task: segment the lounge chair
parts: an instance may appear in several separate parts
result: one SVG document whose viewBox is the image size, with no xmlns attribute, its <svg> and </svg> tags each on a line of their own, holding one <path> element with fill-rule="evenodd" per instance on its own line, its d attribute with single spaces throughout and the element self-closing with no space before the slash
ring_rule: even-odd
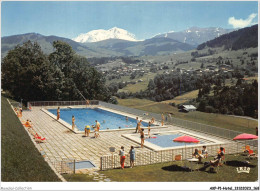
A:
<svg viewBox="0 0 260 191">
<path fill-rule="evenodd" d="M 246 145 L 246 146 L 242 148 L 244 149 L 243 152 L 248 153 L 250 149 L 250 145 Z"/>
<path fill-rule="evenodd" d="M 46 140 L 46 138 L 44 138 L 38 135 L 38 133 L 34 132 L 33 129 L 28 129 L 28 130 L 31 134 L 37 143 L 38 142 L 45 142 Z"/>
<path fill-rule="evenodd" d="M 45 141 L 45 137 L 44 140 L 40 139 L 36 138 L 38 139 L 35 139 L 35 142 L 40 143 L 44 143 Z"/>
<path fill-rule="evenodd" d="M 248 154 L 248 158 L 251 159 L 257 159 L 258 157 L 259 156 L 255 153 L 254 152 L 253 150 L 249 149 Z"/>
<path fill-rule="evenodd" d="M 44 141 L 45 140 L 47 139 L 45 138 L 43 138 L 36 133 L 35 136 L 36 139 L 39 139 Z"/>
<path fill-rule="evenodd" d="M 219 166 L 221 166 L 221 159 L 218 159 L 213 162 L 210 162 L 210 168 L 213 169 L 209 171 L 212 171 L 214 168 L 216 173 L 218 173 L 219 169 Z"/>
<path fill-rule="evenodd" d="M 182 156 L 180 155 L 175 155 L 175 156 L 174 160 L 177 161 L 181 161 L 182 160 Z"/>
</svg>

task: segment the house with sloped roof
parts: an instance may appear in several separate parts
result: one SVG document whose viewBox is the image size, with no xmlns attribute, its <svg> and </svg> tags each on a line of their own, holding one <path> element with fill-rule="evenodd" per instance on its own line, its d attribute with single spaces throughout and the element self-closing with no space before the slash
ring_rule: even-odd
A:
<svg viewBox="0 0 260 191">
<path fill-rule="evenodd" d="M 196 111 L 197 108 L 195 106 L 191 105 L 180 105 L 178 108 L 180 112 L 185 112 Z"/>
</svg>

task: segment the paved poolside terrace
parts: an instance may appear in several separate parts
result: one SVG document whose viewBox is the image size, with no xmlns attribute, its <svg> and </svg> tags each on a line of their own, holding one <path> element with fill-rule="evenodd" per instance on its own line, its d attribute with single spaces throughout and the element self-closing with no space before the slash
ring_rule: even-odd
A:
<svg viewBox="0 0 260 191">
<path fill-rule="evenodd" d="M 44 152 L 46 156 L 49 160 L 55 160 L 59 161 L 69 159 L 74 159 L 78 161 L 87 160 L 92 161 L 99 169 L 100 163 L 100 157 L 102 156 L 111 154 L 108 147 L 116 147 L 116 155 L 123 145 L 127 153 L 133 145 L 136 149 L 136 153 L 148 151 L 154 151 L 150 148 L 146 147 L 140 149 L 140 143 L 131 140 L 121 135 L 130 134 L 134 134 L 135 129 L 100 131 L 100 137 L 96 138 L 93 138 L 93 133 L 90 133 L 90 137 L 83 137 L 82 132 L 73 132 L 70 127 L 62 122 L 56 120 L 56 116 L 54 117 L 48 114 L 44 111 L 42 107 L 32 107 L 32 111 L 24 111 L 23 116 L 19 119 L 23 122 L 29 119 L 32 121 L 33 127 L 37 133 L 41 136 L 46 138 L 46 143 L 40 143 L 35 145 L 40 152 Z M 175 126 L 166 126 L 162 128 L 159 127 L 151 128 L 151 133 L 160 132 L 173 131 L 180 130 L 184 130 L 192 134 L 194 133 L 200 136 L 209 138 L 217 140 L 223 143 L 231 142 L 231 140 L 226 139 L 185 129 Z M 117 111 L 110 109 L 99 107 L 122 115 L 127 116 L 134 118 L 137 117 L 130 114 Z M 57 108 L 57 106 L 53 107 L 44 107 L 45 109 L 52 108 Z M 60 106 L 60 108 L 67 108 L 67 106 Z M 140 115 L 139 119 L 143 117 Z M 86 107 L 85 105 L 80 107 Z M 33 136 L 30 134 L 31 138 Z M 147 133 L 147 130 L 144 131 Z M 26 130 L 28 129 L 24 127 Z"/>
</svg>

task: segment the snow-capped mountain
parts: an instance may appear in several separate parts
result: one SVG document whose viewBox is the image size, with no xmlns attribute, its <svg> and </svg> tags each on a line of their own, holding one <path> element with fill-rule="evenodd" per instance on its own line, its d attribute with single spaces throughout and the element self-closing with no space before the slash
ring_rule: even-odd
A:
<svg viewBox="0 0 260 191">
<path fill-rule="evenodd" d="M 137 38 L 136 40 L 135 35 L 123 29 L 122 29 L 115 27 L 108 30 L 101 29 L 97 30 L 93 30 L 87 33 L 83 34 L 81 34 L 77 37 L 73 39 L 74 41 L 82 43 L 91 42 L 96 42 L 105 40 L 110 39 L 118 39 L 130 41 L 137 41 Z"/>
<path fill-rule="evenodd" d="M 201 28 L 197 27 L 192 27 L 185 30 L 177 32 L 174 32 L 174 31 L 162 34 L 155 36 L 155 38 L 162 38 L 160 37 L 170 38 L 181 42 L 190 44 L 196 46 L 204 42 L 211 40 L 229 32 L 234 31 L 231 29 L 225 29 L 218 27 Z"/>
</svg>

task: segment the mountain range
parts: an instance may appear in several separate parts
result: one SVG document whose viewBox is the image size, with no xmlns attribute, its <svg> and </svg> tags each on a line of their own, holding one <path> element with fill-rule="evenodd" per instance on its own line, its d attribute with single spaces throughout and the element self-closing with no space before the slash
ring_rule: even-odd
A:
<svg viewBox="0 0 260 191">
<path fill-rule="evenodd" d="M 125 30 L 114 27 L 114 28 L 107 30 L 99 30 L 91 31 L 85 34 L 82 34 L 72 40 L 71 39 L 55 36 L 46 36 L 36 33 L 31 33 L 2 37 L 1 52 L 3 58 L 9 50 L 13 49 L 16 45 L 21 44 L 29 40 L 33 42 L 38 42 L 40 45 L 44 53 L 48 54 L 53 52 L 52 42 L 58 40 L 66 42 L 71 45 L 74 51 L 80 55 L 87 57 L 99 57 L 122 56 L 131 56 L 154 55 L 163 55 L 175 52 L 182 52 L 194 49 L 200 44 L 215 38 L 231 31 L 230 29 L 214 28 L 203 28 L 193 27 L 184 31 L 176 32 L 171 32 L 157 35 L 152 38 L 140 41 L 136 39 L 134 35 Z"/>
<path fill-rule="evenodd" d="M 222 35 L 230 32 L 234 30 L 232 29 L 225 29 L 217 27 L 202 28 L 196 27 L 190 27 L 192 28 L 178 32 L 174 32 L 174 31 L 163 34 L 157 35 L 156 34 L 155 38 L 159 38 L 163 37 L 172 39 L 185 43 L 195 46 L 196 46 L 200 44 L 213 39 Z"/>
<path fill-rule="evenodd" d="M 137 41 L 134 34 L 131 33 L 123 29 L 122 29 L 115 27 L 108 30 L 98 29 L 100 30 L 94 30 L 84 34 L 81 34 L 72 40 L 82 43 L 91 42 L 96 42 L 105 40 L 110 39 L 120 39 L 130 41 Z"/>
</svg>

